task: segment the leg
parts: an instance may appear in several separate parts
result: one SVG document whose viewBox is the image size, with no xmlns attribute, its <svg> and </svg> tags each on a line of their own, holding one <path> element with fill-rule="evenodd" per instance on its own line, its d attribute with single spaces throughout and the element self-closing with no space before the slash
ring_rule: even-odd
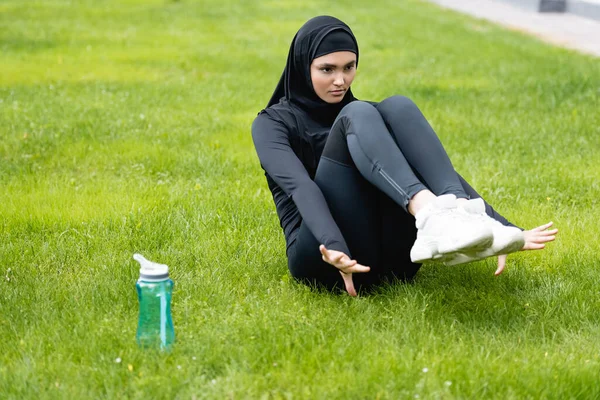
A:
<svg viewBox="0 0 600 400">
<path fill-rule="evenodd" d="M 397 145 L 405 156 L 408 162 L 416 173 L 435 195 L 453 194 L 460 198 L 468 198 L 466 193 L 445 150 L 436 134 L 414 102 L 404 96 L 394 96 L 384 100 L 376 106 Z"/>
<path fill-rule="evenodd" d="M 413 279 L 422 265 L 410 261 L 410 250 L 415 240 L 417 231 L 414 225 L 414 219 L 400 207 L 385 195 L 379 192 L 359 191 L 359 196 L 368 203 L 358 202 L 346 185 L 344 192 L 331 191 L 338 194 L 343 193 L 349 196 L 332 195 L 326 198 L 333 212 L 337 215 L 336 219 L 344 236 L 348 240 L 350 249 L 360 262 L 371 267 L 370 273 L 353 275 L 353 282 L 358 291 L 368 290 L 383 282 L 396 280 L 409 281 Z M 337 269 L 323 261 L 318 248 L 319 244 L 305 224 L 301 224 L 296 240 L 290 247 L 288 253 L 288 265 L 292 276 L 297 280 L 310 286 L 321 287 L 330 290 L 344 291 L 344 283 Z M 370 185 L 356 172 L 355 176 L 364 182 L 356 187 Z M 336 174 L 327 178 L 327 182 L 339 179 L 340 175 Z M 333 172 L 327 168 L 321 171 Z M 325 180 L 325 172 L 321 175 Z M 326 182 L 322 187 L 328 187 Z"/>
<path fill-rule="evenodd" d="M 362 176 L 406 210 L 408 210 L 409 203 L 416 194 L 422 191 L 427 191 L 427 187 L 422 183 L 414 173 L 405 157 L 392 138 L 386 126 L 382 117 L 372 105 L 365 102 L 355 101 L 344 107 L 338 116 L 332 127 L 330 136 L 323 152 L 323 156 L 335 159 L 344 164 L 353 163 Z M 339 155 L 333 150 L 347 148 L 346 153 Z M 342 143 L 342 145 L 331 146 L 330 143 Z"/>
<path fill-rule="evenodd" d="M 354 258 L 364 265 L 371 266 L 371 272 L 364 274 L 353 274 L 353 281 L 358 287 L 368 288 L 387 280 L 397 279 L 402 280 L 411 280 L 421 266 L 410 261 L 410 251 L 415 241 L 417 231 L 414 218 L 389 197 L 362 176 L 353 161 L 343 135 L 331 135 L 324 149 L 315 180 L 323 192 L 333 216 L 347 242 Z"/>
<path fill-rule="evenodd" d="M 417 236 L 417 231 L 414 218 L 399 207 L 388 196 L 382 195 L 379 203 L 380 217 L 381 247 L 380 260 L 381 280 L 391 280 L 396 279 L 404 281 L 409 281 L 414 278 L 422 264 L 413 263 L 410 256 L 410 253 Z"/>
<path fill-rule="evenodd" d="M 523 236 L 519 229 L 503 226 L 509 222 L 498 214 L 486 203 L 480 197 L 466 181 L 456 173 L 447 154 L 437 136 L 418 108 L 410 99 L 400 96 L 387 98 L 376 106 L 391 132 L 398 146 L 402 150 L 411 166 L 435 194 L 452 193 L 463 200 L 462 207 L 480 221 L 481 225 L 489 227 L 493 234 L 493 241 L 490 247 L 473 251 L 466 251 L 467 255 L 457 255 L 445 263 L 449 265 L 457 264 L 490 256 L 518 251 L 523 245 Z M 469 197 L 475 200 L 466 201 Z"/>
<path fill-rule="evenodd" d="M 436 134 L 416 105 L 408 98 L 401 96 L 393 96 L 379 103 L 376 107 L 382 116 L 394 139 L 398 146 L 405 155 L 410 165 L 433 192 L 438 194 L 454 193 L 457 197 L 474 199 L 482 197 L 460 176 L 456 173 L 446 152 Z M 505 225 L 512 226 L 506 219 L 495 211 L 489 204 L 485 203 L 485 211 L 489 216 Z"/>
<path fill-rule="evenodd" d="M 379 243 L 380 239 L 377 200 L 378 193 L 358 172 L 353 165 L 346 165 L 322 156 L 316 173 L 315 181 L 321 190 L 327 202 L 332 215 L 341 231 L 354 259 L 358 260 L 361 264 L 371 266 L 371 272 L 364 274 L 353 274 L 353 280 L 357 291 L 372 284 L 379 268 Z M 339 270 L 323 261 L 318 248 L 320 244 L 303 221 L 300 227 L 295 241 L 288 251 L 288 266 L 293 277 L 302 282 L 312 285 L 323 286 L 330 290 L 336 288 L 343 290 L 344 286 Z M 335 143 L 345 147 L 345 143 Z"/>
<path fill-rule="evenodd" d="M 374 224 L 378 217 L 372 213 L 379 209 L 373 199 L 377 197 L 366 183 L 364 179 L 391 198 L 395 203 L 407 211 L 415 195 L 428 190 L 416 176 L 387 129 L 380 113 L 370 104 L 358 101 L 350 104 L 343 109 L 333 125 L 316 173 L 315 181 L 322 191 L 334 218 L 346 240 L 353 257 L 359 262 L 372 268 L 369 274 L 355 274 L 355 285 L 368 284 L 379 275 L 384 274 L 380 264 L 381 228 Z M 454 197 L 437 200 L 433 194 L 432 206 L 423 210 L 417 218 L 418 236 L 410 254 L 413 261 L 422 261 L 442 254 L 490 245 L 491 233 L 473 226 L 467 221 L 456 221 Z M 299 280 L 324 283 L 327 287 L 341 285 L 341 278 L 338 271 L 321 260 L 317 242 L 306 227 L 302 224 L 295 244 L 290 248 L 289 263 L 291 274 Z M 415 272 L 407 272 L 404 277 L 412 277 Z"/>
<path fill-rule="evenodd" d="M 438 198 L 430 192 L 414 173 L 407 159 L 409 154 L 397 145 L 385 124 L 381 113 L 373 106 L 364 102 L 356 101 L 348 105 L 341 111 L 332 128 L 329 139 L 323 153 L 323 157 L 328 157 L 328 145 L 335 140 L 346 140 L 349 156 L 363 177 L 398 204 L 416 217 L 416 225 L 418 229 L 417 239 L 410 252 L 412 261 L 419 262 L 460 251 L 477 251 L 487 248 L 493 240 L 491 228 L 481 227 L 456 207 L 456 195 L 466 198 L 464 190 L 448 158 L 436 161 L 437 153 L 421 152 L 417 158 L 419 164 L 437 164 L 435 169 L 428 166 L 420 171 L 423 175 L 442 196 Z M 428 197 L 424 201 L 415 201 L 424 194 Z M 438 141 L 439 149 L 446 155 Z M 420 211 L 414 204 L 420 204 Z M 411 158 L 415 159 L 415 154 L 410 154 Z"/>
<path fill-rule="evenodd" d="M 316 172 L 315 181 L 321 190 L 354 258 L 362 264 L 371 266 L 371 272 L 364 274 L 354 274 L 353 278 L 356 288 L 365 287 L 379 282 L 382 278 L 393 277 L 408 279 L 414 277 L 419 266 L 410 262 L 409 253 L 415 237 L 414 219 L 399 206 L 405 207 L 413 196 L 426 188 L 416 177 L 392 139 L 376 109 L 368 104 L 359 102 L 344 109 L 331 131 Z M 328 288 L 338 287 L 343 289 L 342 279 L 337 269 L 322 261 L 318 248 L 319 243 L 303 223 L 299 229 L 297 237 L 288 254 L 290 272 L 295 278 L 311 284 L 320 284 Z M 394 260 L 393 264 L 382 265 L 381 253 L 397 253 L 387 258 Z M 374 126 L 379 129 L 372 135 L 363 135 Z M 382 227 L 385 221 L 387 229 L 386 238 L 382 238 Z M 381 214 L 381 204 L 393 211 Z M 366 175 L 373 180 L 368 183 L 362 175 Z M 382 191 L 395 198 L 392 202 Z M 378 184 L 376 189 L 371 183 Z"/>
</svg>

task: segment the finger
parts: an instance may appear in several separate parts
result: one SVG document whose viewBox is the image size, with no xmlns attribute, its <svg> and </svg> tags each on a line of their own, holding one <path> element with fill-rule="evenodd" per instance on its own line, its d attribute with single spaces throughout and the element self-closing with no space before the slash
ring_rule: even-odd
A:
<svg viewBox="0 0 600 400">
<path fill-rule="evenodd" d="M 505 255 L 501 255 L 499 256 L 498 257 L 498 265 L 497 269 L 494 274 L 496 276 L 500 275 L 504 270 L 506 262 L 507 256 Z"/>
<path fill-rule="evenodd" d="M 535 238 L 536 237 L 552 236 L 557 234 L 559 232 L 556 230 L 548 230 L 550 231 L 532 232 L 530 236 Z"/>
<path fill-rule="evenodd" d="M 370 271 L 370 267 L 366 266 L 363 266 L 359 264 L 357 264 L 353 266 L 344 270 L 343 272 L 348 273 L 365 273 Z"/>
<path fill-rule="evenodd" d="M 324 258 L 325 257 L 328 255 L 328 251 L 325 246 L 321 244 L 319 247 L 319 249 L 320 251 Z"/>
<path fill-rule="evenodd" d="M 545 236 L 543 237 L 538 237 L 533 239 L 532 242 L 537 243 L 543 243 L 550 242 L 555 240 L 555 236 Z"/>
<path fill-rule="evenodd" d="M 345 255 L 346 254 L 340 253 L 332 257 L 332 261 L 336 263 L 340 263 Z"/>
<path fill-rule="evenodd" d="M 524 246 L 523 250 L 540 250 L 545 248 L 545 246 L 544 244 L 534 243 L 529 243 Z"/>
<path fill-rule="evenodd" d="M 340 270 L 340 274 L 341 274 L 344 281 L 346 291 L 347 291 L 350 296 L 354 297 L 358 296 L 357 295 L 353 282 L 352 278 L 352 274 L 347 274 L 341 271 Z"/>
<path fill-rule="evenodd" d="M 542 231 L 547 229 L 553 225 L 553 223 L 552 221 L 545 224 L 533 229 L 535 231 Z"/>
<path fill-rule="evenodd" d="M 356 260 L 352 260 L 348 259 L 342 261 L 341 264 L 345 269 L 347 268 L 351 268 L 358 264 Z"/>
<path fill-rule="evenodd" d="M 530 239 L 526 241 L 526 246 L 523 247 L 526 247 L 530 244 L 540 244 L 554 241 L 557 238 L 554 236 L 548 236 L 546 237 L 538 237 L 530 238 Z"/>
<path fill-rule="evenodd" d="M 558 233 L 558 229 L 554 229 L 552 230 L 547 230 L 537 233 L 537 235 L 554 235 Z"/>
<path fill-rule="evenodd" d="M 339 269 L 344 269 L 352 267 L 357 264 L 357 262 L 346 257 L 346 259 L 341 259 L 338 257 L 332 258 L 326 257 L 328 256 L 323 255 L 322 260 L 334 266 Z"/>
</svg>

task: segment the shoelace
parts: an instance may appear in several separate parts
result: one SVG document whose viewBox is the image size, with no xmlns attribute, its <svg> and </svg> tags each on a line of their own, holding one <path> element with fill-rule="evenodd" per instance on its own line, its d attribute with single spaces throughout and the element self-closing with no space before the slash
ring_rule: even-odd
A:
<svg viewBox="0 0 600 400">
<path fill-rule="evenodd" d="M 452 222 L 456 222 L 463 223 L 467 220 L 474 221 L 473 217 L 465 210 L 461 208 L 458 207 L 454 208 L 439 209 L 435 210 L 434 214 L 443 215 L 447 218 L 448 221 Z"/>
</svg>

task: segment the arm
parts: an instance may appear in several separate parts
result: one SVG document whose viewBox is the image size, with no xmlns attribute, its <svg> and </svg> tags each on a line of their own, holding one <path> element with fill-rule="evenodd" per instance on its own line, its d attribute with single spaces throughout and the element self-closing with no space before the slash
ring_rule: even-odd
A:
<svg viewBox="0 0 600 400">
<path fill-rule="evenodd" d="M 351 257 L 349 250 L 341 233 L 330 212 L 325 199 L 321 191 L 314 181 L 310 178 L 302 163 L 298 158 L 291 147 L 287 129 L 283 123 L 271 119 L 268 115 L 263 113 L 256 118 L 252 126 L 252 135 L 254 143 L 261 165 L 266 172 L 284 192 L 288 196 L 292 198 L 303 220 L 316 239 L 328 249 L 340 251 Z"/>
</svg>

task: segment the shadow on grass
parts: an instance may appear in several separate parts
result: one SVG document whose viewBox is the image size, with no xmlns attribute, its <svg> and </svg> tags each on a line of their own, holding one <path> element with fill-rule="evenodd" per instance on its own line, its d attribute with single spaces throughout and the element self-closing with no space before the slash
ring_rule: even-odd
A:
<svg viewBox="0 0 600 400">
<path fill-rule="evenodd" d="M 396 281 L 379 285 L 372 290 L 360 292 L 360 298 L 371 307 L 380 308 L 382 324 L 392 308 L 401 318 L 405 315 L 410 319 L 421 318 L 433 326 L 458 326 L 470 332 L 506 333 L 525 332 L 528 339 L 546 340 L 550 337 L 563 336 L 574 332 L 585 331 L 600 323 L 600 316 L 591 310 L 598 308 L 600 300 L 596 300 L 593 275 L 598 268 L 589 269 L 587 274 L 571 274 L 561 267 L 572 263 L 573 255 L 565 254 L 553 262 L 553 267 L 540 267 L 527 257 L 520 257 L 510 262 L 503 274 L 497 277 L 493 275 L 496 266 L 495 259 L 450 268 L 438 265 L 424 265 L 412 282 Z M 293 292 L 300 293 L 308 291 L 319 300 L 332 299 L 344 300 L 345 293 L 342 289 L 332 291 L 316 287 L 309 288 L 289 277 Z"/>
</svg>

